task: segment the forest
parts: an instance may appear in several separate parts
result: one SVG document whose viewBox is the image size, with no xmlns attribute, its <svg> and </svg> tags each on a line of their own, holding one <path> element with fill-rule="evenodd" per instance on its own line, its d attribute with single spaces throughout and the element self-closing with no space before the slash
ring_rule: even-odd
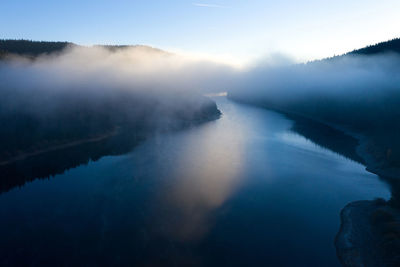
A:
<svg viewBox="0 0 400 267">
<path fill-rule="evenodd" d="M 75 44 L 68 42 L 49 42 L 41 41 L 19 40 L 0 40 L 0 55 L 13 54 L 24 56 L 36 57 L 42 54 L 48 54 L 58 52 L 60 52 L 67 47 Z"/>
</svg>

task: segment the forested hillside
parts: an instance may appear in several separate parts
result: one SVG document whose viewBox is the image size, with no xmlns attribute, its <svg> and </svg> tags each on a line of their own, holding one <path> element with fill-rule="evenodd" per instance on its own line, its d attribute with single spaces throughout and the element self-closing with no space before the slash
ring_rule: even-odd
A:
<svg viewBox="0 0 400 267">
<path fill-rule="evenodd" d="M 374 158 L 374 166 L 369 165 L 370 169 L 388 170 L 394 168 L 400 168 L 400 143 L 396 137 L 400 134 L 400 125 L 398 121 L 400 117 L 400 78 L 398 74 L 400 70 L 400 38 L 370 46 L 350 52 L 344 55 L 308 63 L 285 66 L 269 67 L 260 66 L 245 72 L 229 94 L 230 98 L 235 100 L 306 117 L 313 120 L 347 129 L 367 137 L 369 141 L 367 150 Z M 399 174 L 388 171 L 384 171 L 385 175 L 399 176 Z"/>
<path fill-rule="evenodd" d="M 10 56 L 8 60 L 0 61 L 0 144 L 0 165 L 34 154 L 70 144 L 76 144 L 109 136 L 119 131 L 129 131 L 136 135 L 145 136 L 155 132 L 176 129 L 192 123 L 196 123 L 218 117 L 220 113 L 213 101 L 194 92 L 188 91 L 185 86 L 178 88 L 167 87 L 166 83 L 156 81 L 158 76 L 169 77 L 163 74 L 169 71 L 162 66 L 152 70 L 153 62 L 165 62 L 167 53 L 160 50 L 144 46 L 116 46 L 84 47 L 66 42 L 37 42 L 21 40 L 1 40 L 0 45 L 0 56 L 17 55 L 34 60 L 24 60 Z M 34 59 L 44 54 L 55 53 L 53 57 L 42 57 L 40 61 Z M 144 76 L 142 70 L 145 65 L 148 77 Z M 57 53 L 69 46 L 73 48 L 61 53 Z"/>
<path fill-rule="evenodd" d="M 400 53 L 400 37 L 389 41 L 383 42 L 373 45 L 368 46 L 360 49 L 355 50 L 347 54 L 360 55 L 370 55 L 384 53 Z"/>
<path fill-rule="evenodd" d="M 60 52 L 66 48 L 71 46 L 74 47 L 80 46 L 70 42 L 54 42 L 42 41 L 20 40 L 0 40 L 0 58 L 10 54 L 29 57 L 32 58 L 45 54 L 50 54 Z M 168 54 L 163 50 L 143 45 L 96 45 L 93 47 L 100 47 L 105 48 L 113 52 L 118 50 L 130 48 L 134 47 L 143 51 L 154 53 L 159 53 Z"/>
<path fill-rule="evenodd" d="M 0 40 L 0 53 L 7 54 L 15 54 L 23 56 L 29 56 L 34 57 L 43 54 L 47 54 L 61 51 L 70 45 L 74 45 L 73 43 L 67 42 L 49 42 L 41 41 L 19 40 Z"/>
</svg>

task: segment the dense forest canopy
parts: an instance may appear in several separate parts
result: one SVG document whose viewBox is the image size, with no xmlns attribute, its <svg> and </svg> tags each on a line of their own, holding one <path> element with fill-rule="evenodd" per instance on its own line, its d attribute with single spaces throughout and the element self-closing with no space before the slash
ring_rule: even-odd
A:
<svg viewBox="0 0 400 267">
<path fill-rule="evenodd" d="M 6 53 L 15 54 L 23 56 L 38 56 L 42 54 L 47 54 L 61 51 L 67 47 L 75 44 L 68 42 L 49 42 L 41 41 L 19 40 L 0 40 L 0 53 Z"/>
<path fill-rule="evenodd" d="M 396 38 L 388 41 L 369 46 L 359 49 L 353 51 L 347 54 L 360 55 L 370 55 L 384 53 L 400 53 L 400 38 Z"/>
<path fill-rule="evenodd" d="M 340 55 L 336 55 L 331 57 L 320 59 L 310 61 L 306 64 L 314 64 L 314 63 L 335 61 L 351 56 L 369 56 L 391 54 L 400 54 L 400 38 L 396 38 L 391 40 L 371 45 L 358 49 L 356 49 L 350 52 Z"/>
</svg>

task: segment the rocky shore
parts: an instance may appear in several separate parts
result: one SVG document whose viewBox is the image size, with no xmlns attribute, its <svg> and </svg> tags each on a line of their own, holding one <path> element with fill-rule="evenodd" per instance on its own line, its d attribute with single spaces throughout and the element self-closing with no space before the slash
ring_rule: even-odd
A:
<svg viewBox="0 0 400 267">
<path fill-rule="evenodd" d="M 393 208 L 385 200 L 376 200 L 372 201 L 360 201 L 349 203 L 341 212 L 341 227 L 335 241 L 338 257 L 344 266 L 350 266 L 354 267 L 359 266 L 400 266 L 400 214 L 398 210 Z"/>
</svg>

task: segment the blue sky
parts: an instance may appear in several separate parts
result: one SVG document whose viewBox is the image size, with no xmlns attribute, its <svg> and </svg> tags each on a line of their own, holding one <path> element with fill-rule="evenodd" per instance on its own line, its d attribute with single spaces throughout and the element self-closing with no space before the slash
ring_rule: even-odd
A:
<svg viewBox="0 0 400 267">
<path fill-rule="evenodd" d="M 168 50 L 177 51 L 200 56 L 204 55 L 232 62 L 248 62 L 272 53 L 280 52 L 288 54 L 299 60 L 306 60 L 330 56 L 377 42 L 400 36 L 400 0 L 338 0 L 334 1 L 318 0 L 284 0 L 278 1 L 262 0 L 234 0 L 230 1 L 216 0 L 203 1 L 165 0 L 130 1 L 126 0 L 70 0 L 66 1 L 42 0 L 0 0 L 0 38 L 20 38 L 38 40 L 66 40 L 81 44 L 145 44 Z"/>
</svg>

